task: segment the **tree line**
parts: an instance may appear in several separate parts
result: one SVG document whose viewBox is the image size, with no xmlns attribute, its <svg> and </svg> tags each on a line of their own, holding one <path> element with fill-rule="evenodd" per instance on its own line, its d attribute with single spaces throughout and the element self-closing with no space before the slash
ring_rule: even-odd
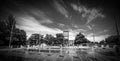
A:
<svg viewBox="0 0 120 61">
<path fill-rule="evenodd" d="M 101 44 L 107 45 L 105 44 L 114 45 L 120 45 L 120 36 L 116 35 L 112 35 L 108 37 L 104 40 L 100 41 L 100 45 Z"/>
<path fill-rule="evenodd" d="M 50 34 L 46 34 L 45 37 L 43 37 L 44 35 L 39 34 L 35 33 L 36 34 L 33 34 L 29 37 L 28 42 L 29 45 L 39 45 L 43 43 L 46 43 L 44 44 L 55 46 L 53 45 L 57 46 L 60 45 L 65 46 L 69 44 L 69 40 L 64 37 L 63 33 L 57 33 L 55 37 L 54 36 Z M 90 43 L 90 41 L 86 38 L 85 37 L 82 33 L 80 33 L 76 35 L 75 40 L 71 40 L 75 42 L 73 42 L 74 45 L 78 45 L 84 43 Z"/>
<path fill-rule="evenodd" d="M 43 36 L 45 35 L 38 34 L 36 33 L 31 35 L 27 41 L 27 39 L 26 32 L 24 30 L 17 28 L 16 27 L 16 21 L 13 15 L 10 15 L 6 18 L 8 19 L 2 20 L 0 20 L 0 46 L 7 46 L 12 45 L 14 47 L 20 47 L 20 45 L 21 45 L 25 46 L 29 44 L 30 45 L 39 45 L 43 43 L 47 44 L 48 45 L 64 45 L 62 46 L 69 44 L 69 40 L 64 37 L 63 33 L 57 33 L 56 36 L 54 36 L 50 34 L 46 34 L 44 38 Z M 72 41 L 74 41 L 73 43 L 74 45 L 78 45 L 84 43 L 92 43 L 80 32 L 75 36 L 75 40 Z M 119 37 L 115 35 L 116 36 L 110 36 L 104 40 L 99 43 L 100 44 L 120 44 L 119 39 Z"/>
<path fill-rule="evenodd" d="M 44 37 L 43 38 L 44 35 L 39 34 L 35 33 L 37 34 L 32 34 L 28 40 L 27 39 L 26 32 L 24 30 L 17 28 L 16 27 L 16 21 L 14 16 L 12 15 L 10 15 L 6 18 L 8 19 L 2 20 L 0 20 L 0 45 L 3 46 L 7 46 L 12 45 L 13 47 L 17 47 L 15 46 L 20 47 L 18 46 L 23 45 L 24 46 L 28 44 L 31 45 L 37 45 L 42 43 L 46 43 L 48 45 L 67 45 L 68 43 L 68 39 L 65 39 L 64 35 L 62 34 L 64 33 L 57 33 L 55 38 L 53 35 L 49 34 L 48 34 Z M 88 41 L 82 33 L 79 33 L 78 35 L 77 33 L 74 44 L 77 45 L 75 44 L 85 43 L 89 42 L 89 39 Z"/>
<path fill-rule="evenodd" d="M 31 45 L 39 45 L 43 43 L 47 44 L 48 45 L 56 46 L 61 45 L 66 45 L 68 41 L 68 39 L 65 39 L 63 34 L 61 33 L 57 33 L 55 38 L 54 36 L 50 34 L 46 34 L 45 37 L 43 37 L 44 35 L 39 34 L 35 33 L 37 34 L 32 34 L 28 40 L 28 44 Z"/>
</svg>

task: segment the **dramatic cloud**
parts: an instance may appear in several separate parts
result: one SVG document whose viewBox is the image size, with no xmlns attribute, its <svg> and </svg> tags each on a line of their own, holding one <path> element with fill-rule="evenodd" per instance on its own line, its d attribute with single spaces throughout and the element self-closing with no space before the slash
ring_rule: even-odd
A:
<svg viewBox="0 0 120 61">
<path fill-rule="evenodd" d="M 84 6 L 80 5 L 82 6 L 78 6 L 75 4 L 71 4 L 71 5 L 74 10 L 79 12 L 83 18 L 86 18 L 87 20 L 86 24 L 90 23 L 92 21 L 98 17 L 102 17 L 103 19 L 104 15 L 99 12 L 101 11 L 94 8 L 90 9 L 89 9 Z"/>
<path fill-rule="evenodd" d="M 56 28 L 52 28 L 42 25 L 38 20 L 33 17 L 29 16 L 26 16 L 22 17 L 18 17 L 17 20 L 19 21 L 19 25 L 17 25 L 18 28 L 23 29 L 26 31 L 28 36 L 30 36 L 30 34 L 35 33 L 39 33 L 45 35 L 46 34 L 50 34 L 55 35 L 57 33 L 61 33 L 62 31 L 61 30 Z"/>
<path fill-rule="evenodd" d="M 106 34 L 102 34 L 108 32 L 108 30 L 104 30 L 99 32 L 92 34 L 94 33 L 91 33 L 87 34 L 86 38 L 91 41 L 95 41 L 93 39 L 93 35 L 94 35 L 96 43 L 97 42 L 99 42 L 103 40 L 109 36 L 111 35 Z"/>
<path fill-rule="evenodd" d="M 77 29 L 72 31 L 79 32 L 86 32 L 88 30 L 81 29 Z"/>
<path fill-rule="evenodd" d="M 89 25 L 86 26 L 91 30 L 92 30 L 92 27 Z"/>
<path fill-rule="evenodd" d="M 79 28 L 79 26 L 74 24 L 71 25 L 75 28 Z"/>
<path fill-rule="evenodd" d="M 40 21 L 40 23 L 46 23 L 50 24 L 54 22 L 48 19 L 47 19 L 45 20 Z"/>
<path fill-rule="evenodd" d="M 62 4 L 60 4 L 58 0 L 53 0 L 54 2 L 54 6 L 57 10 L 59 12 L 67 18 L 68 18 L 68 12 Z"/>
<path fill-rule="evenodd" d="M 30 10 L 29 13 L 36 18 L 37 18 L 40 23 L 51 23 L 49 24 L 53 23 L 53 20 L 52 22 L 46 14 L 45 16 L 45 13 L 43 11 L 36 9 L 37 10 L 33 9 L 35 10 Z"/>
<path fill-rule="evenodd" d="M 60 23 L 58 24 L 60 27 L 64 27 L 66 25 L 61 23 Z"/>
<path fill-rule="evenodd" d="M 86 25 L 90 30 L 94 29 L 92 28 L 96 26 L 93 24 L 88 24 Z"/>
<path fill-rule="evenodd" d="M 89 36 L 89 37 L 94 35 L 96 34 L 90 33 L 86 35 Z"/>
<path fill-rule="evenodd" d="M 34 0 L 26 1 L 24 0 L 20 1 L 14 0 L 10 0 L 8 1 L 3 1 L 1 6 L 0 15 L 0 19 L 3 20 L 8 19 L 6 18 L 9 14 L 13 14 L 15 16 L 16 22 L 16 27 L 24 30 L 27 32 L 27 36 L 31 35 L 33 33 L 37 33 L 45 35 L 46 34 L 52 34 L 53 36 L 57 33 L 62 33 L 66 30 L 70 32 L 70 40 L 74 40 L 75 36 L 80 32 L 86 36 L 87 36 L 89 40 L 92 40 L 93 33 L 95 33 L 95 38 L 97 40 L 95 41 L 104 39 L 108 35 L 114 35 L 115 33 L 115 31 L 110 29 L 113 29 L 114 25 L 114 19 L 119 20 L 119 18 L 115 16 L 119 16 L 118 11 L 119 13 L 119 11 L 115 4 L 111 5 L 112 1 L 109 5 L 107 1 L 105 2 L 106 1 L 102 1 L 104 2 L 96 0 L 88 2 L 89 1 L 73 0 L 38 0 L 32 1 Z M 117 21 L 119 25 L 119 23 L 120 21 Z"/>
<path fill-rule="evenodd" d="M 28 13 L 24 15 L 18 15 L 16 19 L 17 19 L 17 23 L 18 23 L 16 26 L 21 29 L 24 29 L 27 33 L 28 38 L 31 34 L 35 33 L 39 33 L 43 35 L 48 34 L 52 34 L 54 37 L 56 33 L 63 33 L 63 30 L 60 29 L 53 26 L 51 29 L 49 26 L 45 26 L 44 24 L 54 24 L 54 22 L 46 15 L 45 14 L 43 11 L 39 10 L 31 10 L 29 11 L 28 12 Z M 69 32 L 69 38 L 70 40 L 74 40 L 76 35 L 80 32 L 82 32 L 84 35 L 87 30 L 79 28 L 78 25 L 71 25 L 75 28 L 77 29 L 72 29 L 72 27 L 67 27 L 70 29 L 65 28 L 65 25 L 67 24 L 59 23 L 58 22 L 58 26 L 61 27 L 63 28 L 61 29 L 67 29 Z M 92 34 L 87 34 L 89 35 L 85 38 L 87 38 L 92 41 L 92 35 L 94 34 L 90 33 Z M 101 36 L 95 36 L 97 41 L 98 39 L 101 40 L 100 38 L 105 39 Z M 93 26 L 93 23 L 91 26 L 92 26 L 91 28 L 89 24 L 88 26 L 87 24 L 87 26 L 90 30 L 96 25 Z M 105 29 L 104 32 L 106 31 Z"/>
<path fill-rule="evenodd" d="M 101 40 L 105 40 L 105 38 L 106 38 L 111 35 L 106 35 L 108 34 L 105 35 L 95 36 L 95 42 L 100 42 Z M 91 35 L 87 36 L 86 38 L 89 40 L 94 42 L 93 37 L 91 32 Z"/>
<path fill-rule="evenodd" d="M 109 31 L 110 30 L 105 29 L 105 30 L 98 32 L 97 35 L 103 34 Z"/>
</svg>

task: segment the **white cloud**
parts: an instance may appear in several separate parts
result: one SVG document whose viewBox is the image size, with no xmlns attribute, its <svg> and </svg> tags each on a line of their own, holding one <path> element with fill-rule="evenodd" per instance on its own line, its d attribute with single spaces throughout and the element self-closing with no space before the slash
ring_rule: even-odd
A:
<svg viewBox="0 0 120 61">
<path fill-rule="evenodd" d="M 38 22 L 38 20 L 37 20 L 33 17 L 27 16 L 23 16 L 25 17 L 20 17 L 16 19 L 19 21 L 19 25 L 17 25 L 18 28 L 23 29 L 27 32 L 27 34 L 28 38 L 31 34 L 35 33 L 39 33 L 43 35 L 48 34 L 52 34 L 54 37 L 56 33 L 62 33 L 63 31 L 57 28 L 50 28 L 46 26 L 45 26 Z M 70 40 L 74 40 L 76 35 L 80 32 L 82 31 L 85 32 L 87 31 L 83 29 L 74 29 L 76 30 L 69 29 L 70 33 L 69 31 L 69 38 Z M 103 39 L 108 36 L 110 35 L 102 35 L 100 36 L 95 36 L 96 41 L 99 41 Z M 90 35 L 89 33 L 89 36 L 87 36 L 88 39 L 92 41 L 93 41 L 92 38 L 92 34 Z"/>
<path fill-rule="evenodd" d="M 54 0 L 54 6 L 57 10 L 59 12 L 67 18 L 68 18 L 68 12 L 63 5 L 62 5 L 56 0 Z"/>
<path fill-rule="evenodd" d="M 76 32 L 74 33 L 78 32 L 76 33 L 81 32 L 86 32 L 88 30 L 82 29 L 72 29 L 68 28 L 70 29 L 66 29 L 71 32 Z"/>
<path fill-rule="evenodd" d="M 105 29 L 104 30 L 97 33 L 98 35 L 101 34 L 108 32 L 110 30 Z"/>
<path fill-rule="evenodd" d="M 60 23 L 58 24 L 60 27 L 64 27 L 66 25 L 61 23 Z"/>
<path fill-rule="evenodd" d="M 18 13 L 17 12 L 16 17 L 32 17 L 33 19 L 33 16 L 35 20 L 36 19 L 39 23 L 44 24 L 46 23 L 49 24 L 55 23 L 44 13 L 46 12 L 41 11 L 43 10 L 33 8 L 31 9 L 27 9 L 30 10 L 24 13 Z M 18 22 L 19 22 L 19 21 L 18 20 Z"/>
<path fill-rule="evenodd" d="M 92 27 L 89 25 L 86 26 L 91 30 L 92 30 Z"/>
<path fill-rule="evenodd" d="M 96 34 L 91 33 L 86 35 L 89 37 L 94 35 Z"/>
<path fill-rule="evenodd" d="M 49 23 L 47 24 L 51 23 L 50 24 L 54 22 L 52 21 L 47 17 L 49 16 L 46 16 L 44 12 L 40 10 L 35 9 L 37 10 L 33 9 L 35 10 L 30 10 L 30 12 L 31 14 L 36 16 L 37 17 L 41 19 L 39 20 L 38 20 L 41 24 L 44 23 Z"/>
<path fill-rule="evenodd" d="M 90 23 L 90 22 L 98 17 L 102 17 L 103 19 L 104 15 L 98 12 L 100 11 L 96 9 L 92 9 L 92 10 L 89 11 L 91 12 L 87 12 L 84 14 L 88 14 L 84 16 L 87 18 L 87 24 Z"/>
<path fill-rule="evenodd" d="M 87 27 L 91 30 L 95 30 L 93 28 L 96 26 L 93 24 L 86 24 L 86 28 Z"/>
<path fill-rule="evenodd" d="M 71 5 L 74 10 L 79 12 L 83 18 L 86 18 L 87 20 L 86 24 L 90 23 L 92 21 L 98 17 L 102 17 L 103 19 L 104 15 L 99 12 L 101 11 L 93 8 L 91 9 L 85 8 L 87 7 L 80 5 L 82 6 L 78 6 L 74 4 L 71 4 Z"/>
<path fill-rule="evenodd" d="M 73 25 L 74 28 L 80 28 L 76 25 Z"/>
<path fill-rule="evenodd" d="M 105 30 L 107 29 L 103 30 L 103 32 L 108 32 L 110 30 Z"/>
<path fill-rule="evenodd" d="M 109 36 L 111 36 L 109 34 L 101 35 L 100 35 L 99 31 L 98 33 L 93 33 L 95 34 L 91 33 L 87 34 L 86 38 L 89 40 L 94 42 L 93 36 L 94 38 L 95 36 L 95 42 L 99 42 L 103 40 Z"/>
<path fill-rule="evenodd" d="M 108 34 L 105 35 L 95 36 L 95 42 L 99 42 L 103 40 L 105 40 L 105 38 L 106 38 L 111 35 L 106 35 Z M 90 36 L 90 35 L 86 37 L 87 39 L 94 42 L 93 37 L 94 36 Z M 92 33 L 91 32 L 91 34 L 92 34 Z"/>
<path fill-rule="evenodd" d="M 40 24 L 46 23 L 50 24 L 54 22 L 48 19 L 46 19 L 38 22 L 42 23 Z"/>
<path fill-rule="evenodd" d="M 104 30 L 99 32 L 92 34 L 94 33 L 90 33 L 86 35 L 88 36 L 91 36 L 96 35 L 94 36 L 100 35 L 109 31 L 110 30 Z"/>
<path fill-rule="evenodd" d="M 19 17 L 17 20 L 19 21 L 19 25 L 17 25 L 18 28 L 23 29 L 26 31 L 28 36 L 33 33 L 39 33 L 45 35 L 46 34 L 50 34 L 55 35 L 57 33 L 61 33 L 62 31 L 62 30 L 55 28 L 50 28 L 41 24 L 40 22 L 33 17 L 27 16 L 23 17 Z"/>
<path fill-rule="evenodd" d="M 77 29 L 73 31 L 80 32 L 86 32 L 88 30 L 82 29 Z"/>
</svg>

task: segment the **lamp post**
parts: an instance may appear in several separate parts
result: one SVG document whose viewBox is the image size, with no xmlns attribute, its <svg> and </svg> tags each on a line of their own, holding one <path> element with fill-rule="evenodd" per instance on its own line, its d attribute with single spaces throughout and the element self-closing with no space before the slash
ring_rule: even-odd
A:
<svg viewBox="0 0 120 61">
<path fill-rule="evenodd" d="M 118 39 L 117 45 L 116 45 L 115 49 L 117 54 L 120 54 L 119 46 L 120 42 L 119 32 L 117 20 L 115 18 L 115 23 L 116 31 Z"/>
<path fill-rule="evenodd" d="M 93 40 L 95 43 L 95 32 L 92 28 L 93 34 Z"/>
<path fill-rule="evenodd" d="M 9 49 L 11 46 L 12 39 L 13 31 L 13 30 L 15 22 L 13 20 L 12 27 L 10 33 L 10 38 L 9 45 Z"/>
<path fill-rule="evenodd" d="M 90 29 L 91 31 L 92 29 L 93 35 L 93 40 L 95 43 L 95 32 L 93 28 L 90 27 L 94 27 L 90 24 L 89 23 Z"/>
<path fill-rule="evenodd" d="M 119 34 L 118 24 L 116 19 L 115 18 L 115 23 L 116 31 L 118 39 L 118 41 L 120 41 Z"/>
<path fill-rule="evenodd" d="M 93 34 L 93 38 L 94 44 L 95 46 L 95 32 L 93 28 L 90 28 L 93 27 L 91 24 L 87 24 L 91 27 L 89 27 L 90 29 L 91 31 L 92 29 Z M 94 48 L 92 46 L 92 52 L 94 52 Z"/>
</svg>

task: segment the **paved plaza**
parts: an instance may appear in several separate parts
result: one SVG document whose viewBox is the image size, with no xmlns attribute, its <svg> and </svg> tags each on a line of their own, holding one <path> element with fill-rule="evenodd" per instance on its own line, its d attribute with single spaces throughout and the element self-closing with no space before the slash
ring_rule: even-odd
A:
<svg viewBox="0 0 120 61">
<path fill-rule="evenodd" d="M 16 61 L 120 61 L 120 56 L 117 56 L 112 49 L 105 49 L 107 50 L 100 48 L 93 48 L 95 49 L 91 48 L 78 48 L 80 49 L 74 48 L 65 48 L 61 50 L 43 50 L 45 49 L 37 50 L 31 50 L 17 49 L 1 50 L 0 53 L 0 57 L 1 55 L 0 61 L 11 61 L 9 60 Z"/>
</svg>

